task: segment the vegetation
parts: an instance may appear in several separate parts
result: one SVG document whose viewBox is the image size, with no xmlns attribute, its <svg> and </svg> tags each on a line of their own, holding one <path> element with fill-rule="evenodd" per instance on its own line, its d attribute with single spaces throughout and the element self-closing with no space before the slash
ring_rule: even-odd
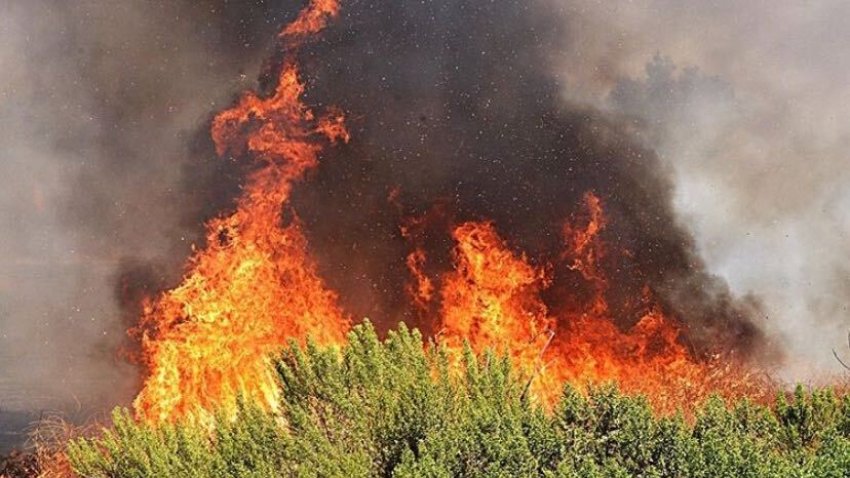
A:
<svg viewBox="0 0 850 478">
<path fill-rule="evenodd" d="M 73 441 L 68 450 L 72 465 L 81 476 L 92 477 L 505 477 L 593 478 L 598 477 L 850 477 L 850 398 L 838 398 L 829 390 L 806 391 L 799 387 L 791 397 L 779 397 L 773 408 L 742 401 L 729 406 L 715 398 L 700 406 L 692 418 L 654 416 L 645 398 L 621 395 L 613 386 L 600 386 L 584 394 L 566 386 L 560 406 L 548 413 L 526 400 L 524 383 L 512 375 L 507 361 L 491 355 L 464 357 L 463 376 L 450 373 L 450 359 L 437 347 L 423 348 L 421 335 L 402 326 L 382 342 L 368 323 L 351 331 L 350 342 L 342 351 L 292 345 L 280 356 L 276 366 L 282 384 L 281 412 L 275 416 L 246 403 L 240 406 L 237 419 L 219 418 L 212 429 L 180 424 L 155 429 L 135 422 L 126 411 L 115 411 L 113 427 L 98 437 Z"/>
</svg>

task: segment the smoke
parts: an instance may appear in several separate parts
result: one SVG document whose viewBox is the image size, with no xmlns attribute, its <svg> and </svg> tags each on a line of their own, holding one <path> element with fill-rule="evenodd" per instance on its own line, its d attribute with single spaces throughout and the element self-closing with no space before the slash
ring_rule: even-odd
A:
<svg viewBox="0 0 850 478">
<path fill-rule="evenodd" d="M 81 395 L 95 395 L 121 381 L 109 360 L 115 333 L 121 333 L 101 319 L 108 309 L 97 290 L 109 287 L 109 266 L 100 258 L 89 257 L 79 246 L 78 238 L 63 226 L 63 214 L 57 209 L 71 193 L 70 179 L 75 177 L 89 153 L 88 146 L 97 135 L 98 125 L 92 115 L 86 91 L 77 78 L 69 77 L 73 62 L 61 54 L 72 48 L 52 33 L 59 19 L 56 13 L 37 11 L 29 5 L 6 3 L 0 17 L 0 63 L 4 71 L 0 87 L 0 144 L 3 185 L 0 194 L 0 216 L 4 225 L 0 238 L 0 256 L 4 265 L 0 278 L 0 335 L 2 355 L 2 386 L 0 390 L 0 404 L 5 412 L 65 406 Z"/>
<path fill-rule="evenodd" d="M 629 3 L 564 0 L 509 2 L 352 0 L 344 4 L 342 18 L 302 54 L 310 104 L 340 105 L 348 114 L 354 142 L 328 152 L 317 172 L 296 189 L 292 211 L 303 221 L 324 275 L 354 316 L 369 316 L 385 324 L 418 318 L 404 295 L 405 257 L 413 245 L 398 230 L 411 216 L 428 218 L 413 241 L 429 250 L 434 275 L 448 267 L 449 224 L 466 219 L 492 219 L 512 246 L 540 262 L 557 260 L 562 222 L 579 211 L 582 195 L 589 189 L 601 196 L 612 222 L 604 239 L 626 254 L 603 265 L 614 280 L 610 299 L 625 326 L 634 318 L 629 301 L 648 283 L 667 309 L 683 319 L 698 351 L 715 342 L 750 353 L 771 334 L 782 334 L 792 355 L 822 368 L 831 365 L 830 346 L 841 347 L 848 294 L 850 203 L 844 129 L 848 114 L 846 33 L 841 23 L 849 8 L 837 0 L 818 3 L 644 0 Z M 283 1 L 114 2 L 41 0 L 0 4 L 0 149 L 2 156 L 0 275 L 1 407 L 27 411 L 75 403 L 113 403 L 132 394 L 136 374 L 117 356 L 139 295 L 173 284 L 204 219 L 229 207 L 243 177 L 237 166 L 214 155 L 206 132 L 210 115 L 228 104 L 237 92 L 251 87 L 277 31 L 301 6 Z M 562 308 L 576 281 L 564 267 L 556 268 L 549 306 Z"/>
<path fill-rule="evenodd" d="M 136 318 L 125 305 L 136 304 L 140 294 L 174 282 L 205 217 L 228 205 L 238 188 L 239 174 L 216 159 L 205 131 L 210 113 L 229 104 L 236 92 L 254 85 L 255 72 L 267 52 L 265 44 L 277 26 L 233 17 L 230 6 L 217 7 L 217 2 L 149 2 L 138 0 L 115 2 L 42 0 L 0 3 L 0 174 L 0 217 L 4 226 L 0 235 L 0 426 L 5 431 L 0 449 L 21 438 L 8 435 L 33 420 L 22 415 L 36 416 L 47 409 L 83 416 L 128 401 L 136 390 L 137 373 L 121 355 L 127 349 L 126 330 Z M 246 8 L 242 11 L 260 19 L 259 12 Z"/>
<path fill-rule="evenodd" d="M 571 38 L 569 15 L 530 3 L 452 1 L 436 3 L 363 0 L 346 2 L 340 17 L 303 56 L 303 70 L 308 80 L 308 102 L 339 106 L 349 114 L 353 140 L 348 146 L 328 151 L 316 173 L 295 191 L 294 209 L 303 220 L 323 273 L 348 310 L 384 323 L 415 317 L 401 286 L 407 278 L 403 259 L 413 246 L 398 232 L 407 217 L 429 217 L 416 239 L 431 256 L 431 273 L 437 276 L 449 266 L 449 225 L 466 220 L 492 220 L 511 245 L 540 263 L 556 263 L 563 247 L 560 232 L 564 222 L 583 208 L 582 194 L 591 190 L 600 196 L 611 219 L 605 237 L 614 252 L 604 265 L 611 280 L 610 300 L 624 328 L 639 318 L 634 302 L 647 284 L 668 310 L 685 321 L 688 337 L 698 352 L 718 347 L 747 354 L 760 351 L 759 304 L 754 298 L 734 298 L 722 281 L 708 273 L 697 255 L 694 242 L 673 211 L 673 185 L 664 164 L 627 118 L 591 104 L 563 100 L 564 81 L 552 67 L 552 55 L 579 48 Z M 562 264 L 553 270 L 554 284 L 547 302 L 556 312 L 582 294 L 574 273 Z"/>
<path fill-rule="evenodd" d="M 553 54 L 554 69 L 564 82 L 563 94 L 566 99 L 630 115 L 673 173 L 675 211 L 696 237 L 699 252 L 713 272 L 726 280 L 737 294 L 753 293 L 762 299 L 767 317 L 765 328 L 781 341 L 789 359 L 784 373 L 791 380 L 809 380 L 813 374 L 838 371 L 830 349 L 847 352 L 846 335 L 850 297 L 850 252 L 846 246 L 850 225 L 850 177 L 848 143 L 850 53 L 841 47 L 850 37 L 842 21 L 850 12 L 850 6 L 840 1 L 812 2 L 695 2 L 644 0 L 633 2 L 598 2 L 582 0 L 549 1 L 569 18 L 570 38 L 581 46 Z"/>
</svg>

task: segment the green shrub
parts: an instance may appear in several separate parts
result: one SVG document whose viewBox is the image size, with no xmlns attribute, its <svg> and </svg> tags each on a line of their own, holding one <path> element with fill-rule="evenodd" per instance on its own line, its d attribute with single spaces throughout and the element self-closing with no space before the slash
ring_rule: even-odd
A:
<svg viewBox="0 0 850 478">
<path fill-rule="evenodd" d="M 701 406 L 690 421 L 680 416 L 656 417 L 645 398 L 623 395 L 612 385 L 600 385 L 584 393 L 566 385 L 561 401 L 550 414 L 525 398 L 523 381 L 512 373 L 508 360 L 489 354 L 477 356 L 467 349 L 462 359 L 461 373 L 453 373 L 447 353 L 436 343 L 424 347 L 421 335 L 402 326 L 382 341 L 368 323 L 354 328 L 343 350 L 290 344 L 275 363 L 281 386 L 280 412 L 274 416 L 248 403 L 240 404 L 236 419 L 219 417 L 211 430 L 186 423 L 154 428 L 135 422 L 126 410 L 115 411 L 111 427 L 98 437 L 71 442 L 67 451 L 75 469 L 81 476 L 118 478 L 143 477 L 427 477 L 668 478 L 749 477 L 850 477 L 850 402 L 827 389 L 808 392 L 800 387 L 790 396 L 781 395 L 772 408 L 743 401 L 730 405 L 715 397 Z"/>
</svg>

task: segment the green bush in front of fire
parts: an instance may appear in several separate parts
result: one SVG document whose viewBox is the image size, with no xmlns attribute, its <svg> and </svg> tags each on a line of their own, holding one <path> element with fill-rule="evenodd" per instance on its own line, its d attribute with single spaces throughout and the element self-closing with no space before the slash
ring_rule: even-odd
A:
<svg viewBox="0 0 850 478">
<path fill-rule="evenodd" d="M 154 428 L 135 422 L 126 410 L 115 411 L 113 425 L 96 437 L 72 441 L 67 452 L 77 473 L 85 477 L 135 478 L 148 477 L 396 477 L 400 478 L 497 477 L 598 478 L 607 477 L 741 477 L 850 477 L 850 397 L 838 398 L 829 388 L 807 392 L 800 386 L 791 397 L 780 396 L 771 408 L 744 401 L 728 405 L 716 397 L 699 406 L 693 418 L 654 416 L 645 398 L 623 395 L 612 386 L 599 386 L 584 394 L 567 385 L 559 405 L 548 413 L 526 399 L 524 381 L 513 375 L 507 360 L 488 354 L 478 357 L 467 350 L 463 374 L 453 374 L 447 355 L 439 346 L 424 347 L 421 335 L 402 326 L 381 342 L 369 323 L 354 328 L 344 349 L 289 346 L 275 363 L 281 383 L 281 411 L 275 416 L 247 403 L 241 406 L 237 419 L 218 419 L 213 431 L 184 423 Z"/>
</svg>

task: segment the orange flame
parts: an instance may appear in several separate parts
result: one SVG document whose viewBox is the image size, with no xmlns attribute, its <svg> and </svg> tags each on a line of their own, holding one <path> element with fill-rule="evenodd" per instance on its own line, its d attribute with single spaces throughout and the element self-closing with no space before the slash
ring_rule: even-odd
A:
<svg viewBox="0 0 850 478">
<path fill-rule="evenodd" d="M 642 299 L 646 310 L 631 330 L 622 331 L 615 325 L 605 298 L 608 283 L 599 265 L 606 251 L 599 235 L 607 225 L 600 199 L 592 193 L 587 193 L 584 198 L 588 220 L 584 228 L 568 223 L 563 227 L 565 248 L 561 259 L 569 262 L 569 268 L 578 271 L 591 287 L 593 295 L 589 303 L 578 314 L 560 320 L 566 327 L 566 333 L 557 337 L 553 349 L 560 363 L 555 372 L 561 381 L 584 382 L 615 381 L 623 388 L 631 392 L 653 393 L 656 405 L 666 402 L 681 406 L 685 403 L 665 397 L 664 393 L 682 393 L 682 386 L 693 386 L 703 381 L 706 367 L 696 361 L 679 341 L 680 327 L 675 321 L 665 316 L 653 302 L 649 288 L 645 288 Z M 674 387 L 670 386 L 675 382 L 680 382 Z"/>
<path fill-rule="evenodd" d="M 634 326 L 625 331 L 619 329 L 610 315 L 605 296 L 607 282 L 599 265 L 604 246 L 598 236 L 606 224 L 599 198 L 589 193 L 585 197 L 589 220 L 583 229 L 570 224 L 564 227 L 566 249 L 562 257 L 572 270 L 578 270 L 594 291 L 594 297 L 575 314 L 552 315 L 540 296 L 550 283 L 544 268 L 532 266 L 524 255 L 513 252 L 498 235 L 492 223 L 467 223 L 455 228 L 455 270 L 443 277 L 441 295 L 443 304 L 441 321 L 445 344 L 457 354 L 465 341 L 476 351 L 491 349 L 509 356 L 517 369 L 530 380 L 532 394 L 547 406 L 556 402 L 565 381 L 580 385 L 616 381 L 625 392 L 648 394 L 657 410 L 668 412 L 689 406 L 715 392 L 731 396 L 747 395 L 757 397 L 766 393 L 762 381 L 751 381 L 747 374 L 731 371 L 727 362 L 698 360 L 680 341 L 680 326 L 675 320 L 666 316 L 653 301 L 648 288 L 644 295 L 645 311 Z"/>
<path fill-rule="evenodd" d="M 327 25 L 328 20 L 339 15 L 339 4 L 338 0 L 312 0 L 311 4 L 304 10 L 301 13 L 295 21 L 283 29 L 279 36 L 283 37 L 301 35 L 309 35 L 317 33 L 324 29 Z"/>
<path fill-rule="evenodd" d="M 144 361 L 150 373 L 133 405 L 139 418 L 156 423 L 183 417 L 204 420 L 211 410 L 233 408 L 239 395 L 273 408 L 277 402 L 277 384 L 268 364 L 268 357 L 290 339 L 303 340 L 309 336 L 322 345 L 342 343 L 350 323 L 337 305 L 336 294 L 326 288 L 307 252 L 307 244 L 297 218 L 284 226 L 281 219 L 293 184 L 308 170 L 316 166 L 323 139 L 348 141 L 348 135 L 341 116 L 336 112 L 319 120 L 300 100 L 303 89 L 295 64 L 289 61 L 282 67 L 276 92 L 266 99 L 247 92 L 234 108 L 220 113 L 213 121 L 212 134 L 218 155 L 248 153 L 261 165 L 250 176 L 233 215 L 212 220 L 207 226 L 207 245 L 192 256 L 184 282 L 145 305 L 140 328 Z M 314 21 L 333 13 L 335 2 L 322 1 L 311 4 L 291 27 L 308 34 L 321 28 Z"/>
<path fill-rule="evenodd" d="M 406 263 L 409 271 L 414 279 L 414 284 L 408 284 L 407 291 L 417 308 L 420 310 L 426 311 L 433 298 L 435 288 L 432 280 L 427 275 L 424 270 L 424 266 L 426 259 L 426 254 L 420 247 L 412 252 L 407 256 Z"/>
<path fill-rule="evenodd" d="M 589 306 L 585 306 L 587 313 L 594 316 L 605 316 L 608 312 L 608 304 L 603 297 L 608 285 L 603 273 L 599 268 L 600 262 L 605 254 L 604 245 L 598 239 L 598 234 L 606 227 L 606 219 L 603 213 L 600 199 L 593 193 L 589 192 L 584 195 L 585 205 L 587 209 L 588 221 L 584 228 L 579 228 L 570 222 L 566 222 L 563 227 L 563 234 L 565 247 L 560 259 L 570 262 L 568 268 L 578 271 L 594 290 L 594 300 Z"/>
<path fill-rule="evenodd" d="M 492 223 L 471 222 L 458 226 L 452 235 L 457 242 L 455 253 L 456 269 L 443 279 L 442 298 L 442 331 L 444 343 L 451 348 L 459 348 L 466 340 L 477 353 L 487 348 L 510 356 L 522 369 L 532 370 L 554 326 L 538 293 L 548 282 L 542 271 L 528 264 L 526 258 L 512 253 L 496 232 Z"/>
</svg>

